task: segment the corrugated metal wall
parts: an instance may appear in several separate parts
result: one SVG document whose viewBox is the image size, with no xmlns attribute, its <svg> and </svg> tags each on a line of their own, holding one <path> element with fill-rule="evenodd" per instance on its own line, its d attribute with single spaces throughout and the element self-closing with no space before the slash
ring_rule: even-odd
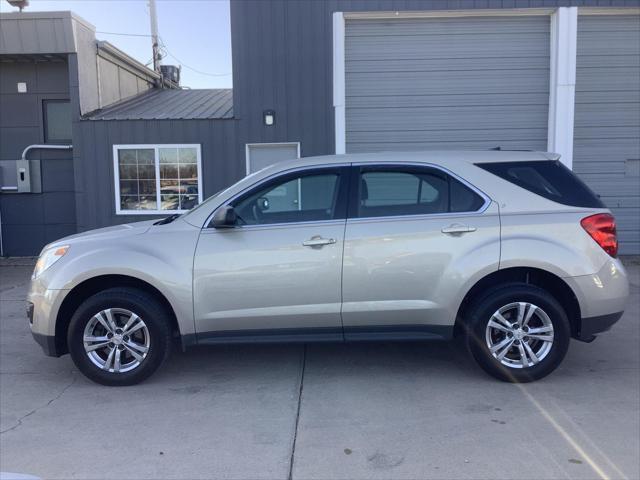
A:
<svg viewBox="0 0 640 480">
<path fill-rule="evenodd" d="M 0 193 L 0 209 L 2 225 L 3 254 L 7 256 L 37 255 L 44 244 L 76 232 L 76 215 L 74 197 L 74 177 L 72 157 L 69 151 L 60 152 L 38 150 L 30 152 L 28 158 L 41 160 L 42 193 Z M 28 145 L 44 143 L 44 129 L 43 100 L 70 99 L 68 65 L 66 61 L 55 62 L 0 62 L 0 160 L 16 161 Z M 17 82 L 24 82 L 27 86 L 27 93 L 17 93 Z M 15 176 L 6 183 L 15 186 Z"/>
<path fill-rule="evenodd" d="M 236 161 L 241 155 L 244 159 L 244 146 L 241 152 L 236 151 L 237 147 L 235 130 L 238 123 L 234 120 L 130 120 L 126 121 L 82 121 L 75 124 L 74 136 L 77 140 L 74 155 L 77 191 L 76 198 L 78 217 L 78 229 L 82 231 L 103 226 L 152 219 L 154 215 L 115 215 L 113 159 L 113 144 L 159 144 L 192 143 L 201 145 L 203 188 L 203 198 L 207 197 L 245 176 L 245 163 Z"/>
<path fill-rule="evenodd" d="M 345 40 L 346 104 L 346 151 L 350 153 L 391 150 L 491 148 L 497 146 L 520 149 L 546 150 L 549 95 L 550 17 L 536 16 L 457 18 L 361 20 L 347 20 Z"/>
<path fill-rule="evenodd" d="M 574 170 L 598 193 L 617 218 L 621 253 L 640 254 L 640 16 L 600 16 L 579 16 L 578 28 L 574 152 Z"/>
<path fill-rule="evenodd" d="M 638 6 L 638 0 L 418 0 L 268 0 L 231 0 L 231 10 L 235 115 L 240 119 L 239 130 L 247 142 L 301 141 L 302 156 L 335 153 L 332 84 L 332 13 L 338 11 L 346 12 L 361 11 L 400 11 L 529 8 L 564 6 Z M 272 128 L 262 125 L 262 111 L 273 108 L 276 112 L 276 123 Z"/>
</svg>

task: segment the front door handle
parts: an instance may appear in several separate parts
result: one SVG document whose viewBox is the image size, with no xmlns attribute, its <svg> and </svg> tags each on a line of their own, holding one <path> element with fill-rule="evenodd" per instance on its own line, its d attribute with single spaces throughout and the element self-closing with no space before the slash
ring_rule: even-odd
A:
<svg viewBox="0 0 640 480">
<path fill-rule="evenodd" d="M 303 242 L 302 244 L 303 246 L 314 247 L 321 247 L 325 245 L 334 244 L 336 243 L 336 240 L 332 238 L 324 238 L 319 236 L 315 236 L 310 239 Z"/>
<path fill-rule="evenodd" d="M 467 225 L 457 224 L 453 224 L 448 226 L 441 229 L 441 232 L 446 234 L 453 235 L 467 233 L 476 231 L 476 227 L 472 227 Z"/>
</svg>

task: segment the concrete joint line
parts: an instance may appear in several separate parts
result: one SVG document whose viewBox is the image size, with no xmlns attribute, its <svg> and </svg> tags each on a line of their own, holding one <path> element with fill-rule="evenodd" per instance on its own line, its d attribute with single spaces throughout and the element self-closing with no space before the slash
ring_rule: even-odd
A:
<svg viewBox="0 0 640 480">
<path fill-rule="evenodd" d="M 306 363 L 306 351 L 307 347 L 304 343 L 303 348 L 301 363 L 298 397 L 298 399 L 296 416 L 295 420 L 294 433 L 289 463 L 288 480 L 292 480 L 293 469 L 295 458 L 295 453 L 298 429 L 301 408 L 301 404 L 304 382 L 304 378 Z"/>
<path fill-rule="evenodd" d="M 4 434 L 9 432 L 15 430 L 22 425 L 24 419 L 34 414 L 40 410 L 47 407 L 57 400 L 76 382 L 76 378 L 74 374 L 72 381 L 59 392 L 56 396 L 51 399 L 45 404 L 32 410 L 26 414 L 17 419 L 17 423 L 13 426 L 0 432 L 0 434 Z"/>
</svg>

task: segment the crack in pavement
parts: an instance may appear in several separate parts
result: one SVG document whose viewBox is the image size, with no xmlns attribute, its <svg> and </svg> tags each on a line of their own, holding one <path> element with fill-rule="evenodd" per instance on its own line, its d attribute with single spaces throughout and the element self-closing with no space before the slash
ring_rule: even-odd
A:
<svg viewBox="0 0 640 480">
<path fill-rule="evenodd" d="M 293 439 L 291 452 L 289 465 L 288 480 L 292 480 L 293 476 L 293 470 L 295 458 L 295 453 L 298 429 L 299 421 L 300 417 L 301 405 L 303 391 L 304 381 L 304 377 L 306 365 L 306 358 L 307 346 L 308 345 L 304 344 L 301 364 L 300 379 L 298 395 L 298 400 Z"/>
<path fill-rule="evenodd" d="M 72 381 L 61 390 L 55 397 L 51 399 L 45 404 L 32 410 L 26 414 L 17 419 L 17 423 L 13 426 L 7 429 L 0 431 L 0 435 L 4 434 L 11 431 L 15 430 L 23 424 L 23 420 L 39 411 L 40 410 L 49 406 L 63 395 L 75 382 L 77 377 L 74 374 Z"/>
</svg>

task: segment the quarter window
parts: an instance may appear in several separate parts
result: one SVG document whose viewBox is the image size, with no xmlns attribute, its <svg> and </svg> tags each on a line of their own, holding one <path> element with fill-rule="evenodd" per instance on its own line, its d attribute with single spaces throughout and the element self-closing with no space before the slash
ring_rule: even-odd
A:
<svg viewBox="0 0 640 480">
<path fill-rule="evenodd" d="M 368 217 L 437 214 L 441 213 L 478 211 L 484 203 L 483 198 L 466 186 L 446 173 L 431 169 L 418 167 L 414 168 L 400 169 L 396 167 L 377 167 L 361 169 L 358 193 L 356 200 L 358 217 Z"/>
<path fill-rule="evenodd" d="M 114 174 L 116 185 L 116 213 L 121 214 L 159 214 L 184 212 L 202 202 L 202 194 L 200 170 L 200 145 L 116 145 L 114 149 Z"/>
<path fill-rule="evenodd" d="M 338 194 L 340 185 L 340 178 L 339 170 L 333 170 L 328 171 L 287 176 L 268 183 L 234 203 L 235 210 L 240 219 L 240 224 L 253 225 L 330 220 L 336 218 L 340 218 Z"/>
</svg>

